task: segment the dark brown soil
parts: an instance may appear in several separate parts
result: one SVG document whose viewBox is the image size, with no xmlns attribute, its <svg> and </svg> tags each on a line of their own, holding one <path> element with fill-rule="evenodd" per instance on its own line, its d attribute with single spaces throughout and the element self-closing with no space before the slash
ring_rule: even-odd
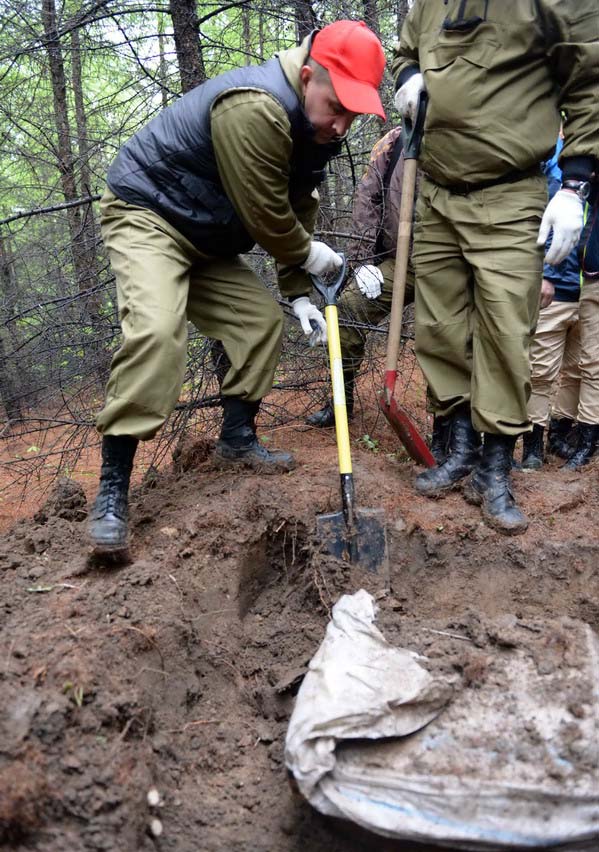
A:
<svg viewBox="0 0 599 852">
<path fill-rule="evenodd" d="M 306 665 L 320 643 L 332 605 L 342 592 L 385 585 L 319 555 L 314 544 L 315 515 L 340 508 L 333 434 L 287 429 L 272 434 L 271 442 L 295 450 L 300 464 L 292 474 L 269 477 L 215 469 L 209 443 L 201 440 L 132 494 L 132 560 L 125 566 L 91 563 L 85 539 L 86 494 L 77 483 L 63 482 L 35 518 L 20 520 L 1 542 L 0 763 L 0 846 L 34 852 L 172 850 L 179 852 L 356 852 L 392 849 L 389 843 L 320 817 L 291 791 L 283 763 L 284 737 L 297 686 Z M 381 600 L 384 626 L 405 620 L 441 629 L 503 614 L 528 619 L 568 615 L 599 628 L 599 552 L 597 471 L 592 466 L 578 474 L 565 474 L 553 463 L 539 473 L 515 474 L 515 488 L 532 522 L 526 535 L 507 539 L 482 525 L 478 509 L 465 503 L 458 491 L 440 502 L 417 497 L 410 485 L 416 468 L 386 447 L 376 452 L 358 439 L 367 431 L 361 423 L 353 427 L 356 482 L 360 506 L 384 508 L 388 522 L 391 589 Z M 150 807 L 146 796 L 155 787 L 161 803 Z M 161 836 L 151 835 L 151 820 L 160 820 Z"/>
</svg>

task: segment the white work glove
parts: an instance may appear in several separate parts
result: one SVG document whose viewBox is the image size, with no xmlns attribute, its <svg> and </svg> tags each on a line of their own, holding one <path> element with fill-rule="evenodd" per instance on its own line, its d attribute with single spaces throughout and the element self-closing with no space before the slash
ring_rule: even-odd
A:
<svg viewBox="0 0 599 852">
<path fill-rule="evenodd" d="M 408 118 L 413 124 L 416 120 L 416 111 L 420 93 L 426 89 L 422 73 L 415 73 L 396 91 L 394 99 L 395 107 L 402 116 Z"/>
<path fill-rule="evenodd" d="M 343 261 L 339 255 L 325 243 L 317 241 L 312 241 L 309 253 L 307 258 L 301 267 L 309 273 L 319 277 L 341 268 Z"/>
<path fill-rule="evenodd" d="M 381 295 L 384 278 L 380 269 L 373 265 L 364 265 L 357 269 L 355 275 L 355 280 L 360 291 L 366 298 L 372 300 L 377 298 Z"/>
<path fill-rule="evenodd" d="M 303 330 L 306 335 L 310 336 L 310 344 L 313 346 L 319 343 L 326 343 L 327 339 L 327 330 L 325 318 L 318 308 L 313 304 L 307 296 L 303 296 L 295 299 L 292 303 L 292 308 L 296 316 L 299 320 Z M 311 326 L 310 319 L 317 325 L 316 330 Z"/>
<path fill-rule="evenodd" d="M 583 226 L 583 203 L 579 197 L 574 191 L 566 189 L 560 189 L 549 202 L 543 215 L 536 245 L 545 245 L 551 229 L 553 229 L 553 234 L 550 246 L 545 256 L 545 262 L 553 266 L 558 264 L 565 259 L 578 243 Z"/>
</svg>

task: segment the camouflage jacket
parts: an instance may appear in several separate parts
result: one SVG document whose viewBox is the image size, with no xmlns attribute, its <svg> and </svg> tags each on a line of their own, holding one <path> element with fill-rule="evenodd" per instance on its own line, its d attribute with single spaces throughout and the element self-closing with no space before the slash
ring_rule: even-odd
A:
<svg viewBox="0 0 599 852">
<path fill-rule="evenodd" d="M 390 257 L 394 257 L 396 250 L 403 181 L 404 161 L 400 127 L 395 127 L 376 143 L 372 150 L 367 169 L 356 190 L 352 212 L 351 232 L 353 236 L 349 251 L 350 257 L 359 263 L 379 263 Z M 401 152 L 397 158 L 397 145 Z"/>
</svg>

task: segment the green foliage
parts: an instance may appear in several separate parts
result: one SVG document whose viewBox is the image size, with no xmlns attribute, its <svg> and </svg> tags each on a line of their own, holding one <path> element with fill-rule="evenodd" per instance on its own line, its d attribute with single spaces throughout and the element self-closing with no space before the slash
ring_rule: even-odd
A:
<svg viewBox="0 0 599 852">
<path fill-rule="evenodd" d="M 56 209 L 67 200 L 102 194 L 108 167 L 122 143 L 180 94 L 181 82 L 169 3 L 150 8 L 128 0 L 118 6 L 66 0 L 56 6 L 57 34 L 50 43 L 44 32 L 41 4 L 13 0 L 0 28 L 0 139 L 0 219 L 22 216 L 0 227 L 2 287 L 0 293 L 0 355 L 7 381 L 24 411 L 39 427 L 32 426 L 26 445 L 47 447 L 35 433 L 49 427 L 44 424 L 90 424 L 102 398 L 110 360 L 120 343 L 114 276 L 101 243 L 98 205 Z M 252 0 L 236 6 L 227 0 L 198 0 L 199 46 L 205 71 L 209 77 L 243 64 L 256 64 L 297 43 L 299 1 Z M 346 153 L 331 165 L 322 188 L 322 216 L 317 226 L 327 233 L 347 232 L 354 176 L 359 179 L 373 143 L 384 130 L 376 117 L 357 119 L 347 139 L 352 161 Z M 367 4 L 360 0 L 316 0 L 311 4 L 319 26 L 344 17 L 363 18 L 366 8 L 376 8 L 379 30 L 388 49 L 397 36 L 398 0 L 382 0 Z M 274 388 L 293 387 L 302 393 L 311 369 L 313 376 L 322 361 L 320 352 L 309 352 L 294 320 L 287 325 L 294 332 L 284 341 L 290 352 L 301 351 L 301 363 L 283 353 Z M 188 369 L 184 397 L 197 403 L 205 393 L 216 393 L 206 337 L 194 331 L 190 336 Z M 63 64 L 66 104 L 65 114 L 59 114 L 56 87 L 50 72 L 49 43 Z M 92 250 L 78 266 L 86 213 L 92 221 Z M 250 261 L 269 286 L 275 278 L 271 264 L 255 254 Z M 73 155 L 65 159 L 58 147 L 63 132 Z M 21 454 L 20 461 L 33 463 L 34 450 Z M 77 59 L 81 69 L 81 91 L 76 90 Z M 196 410 L 219 416 L 218 408 L 200 408 Z M 273 408 L 276 417 L 288 416 L 282 408 Z M 387 103 L 391 103 L 390 82 L 387 78 Z M 66 177 L 73 178 L 70 190 L 65 185 Z M 379 447 L 363 443 L 374 453 Z"/>
<path fill-rule="evenodd" d="M 367 434 L 364 434 L 358 441 L 363 447 L 369 451 L 374 453 L 378 453 L 380 448 L 379 444 L 380 444 L 379 440 L 374 438 Z"/>
</svg>

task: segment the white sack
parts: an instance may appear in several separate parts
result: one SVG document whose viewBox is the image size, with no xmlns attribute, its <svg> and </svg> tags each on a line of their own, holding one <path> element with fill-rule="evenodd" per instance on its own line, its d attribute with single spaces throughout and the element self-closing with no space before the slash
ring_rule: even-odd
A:
<svg viewBox="0 0 599 852">
<path fill-rule="evenodd" d="M 454 691 L 447 678 L 433 678 L 419 663 L 416 653 L 390 646 L 373 623 L 376 609 L 372 597 L 363 590 L 339 599 L 321 645 L 300 688 L 286 738 L 286 762 L 304 796 L 322 813 L 348 819 L 385 836 L 467 850 L 520 850 L 559 847 L 566 850 L 599 848 L 599 658 L 597 638 L 586 624 L 563 618 L 547 624 L 547 629 L 514 628 L 514 644 L 495 648 L 488 677 L 483 684 Z"/>
</svg>

